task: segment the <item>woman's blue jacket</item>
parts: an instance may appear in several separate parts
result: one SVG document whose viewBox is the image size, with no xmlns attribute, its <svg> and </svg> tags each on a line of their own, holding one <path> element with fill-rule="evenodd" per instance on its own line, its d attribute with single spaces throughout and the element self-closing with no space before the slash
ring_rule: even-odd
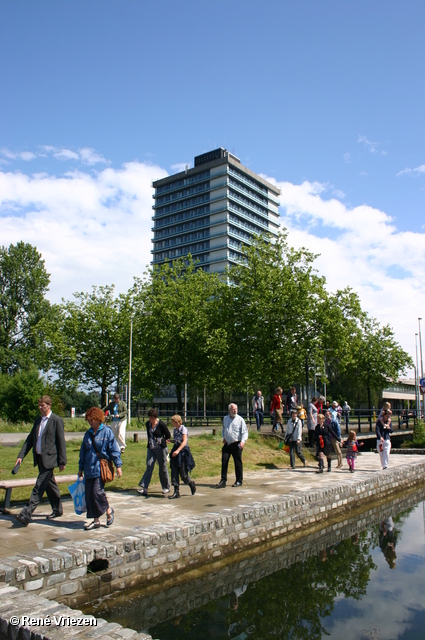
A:
<svg viewBox="0 0 425 640">
<path fill-rule="evenodd" d="M 90 427 L 85 434 L 83 440 L 80 450 L 79 463 L 79 471 L 84 471 L 84 477 L 88 479 L 93 478 L 100 477 L 100 462 L 92 442 L 92 437 L 94 433 L 93 429 Z M 102 423 L 97 430 L 94 438 L 96 445 L 101 457 L 108 460 L 112 460 L 117 468 L 122 466 L 122 462 L 118 445 L 112 431 L 109 427 Z"/>
</svg>

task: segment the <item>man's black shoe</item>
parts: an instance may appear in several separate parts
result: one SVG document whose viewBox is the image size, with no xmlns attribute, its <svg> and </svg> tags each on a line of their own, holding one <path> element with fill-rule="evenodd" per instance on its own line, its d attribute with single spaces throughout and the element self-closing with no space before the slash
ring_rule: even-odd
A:
<svg viewBox="0 0 425 640">
<path fill-rule="evenodd" d="M 29 522 L 20 514 L 22 513 L 17 513 L 19 514 L 15 514 L 15 518 L 24 526 L 28 526 Z"/>
<path fill-rule="evenodd" d="M 220 482 L 214 487 L 218 489 L 221 488 L 225 488 L 226 486 L 226 481 L 222 480 L 220 480 Z"/>
<path fill-rule="evenodd" d="M 231 486 L 234 487 L 238 487 L 242 486 L 242 482 L 237 481 Z"/>
<path fill-rule="evenodd" d="M 51 514 L 46 517 L 49 520 L 55 519 L 63 516 L 63 511 L 59 512 L 53 511 Z"/>
</svg>

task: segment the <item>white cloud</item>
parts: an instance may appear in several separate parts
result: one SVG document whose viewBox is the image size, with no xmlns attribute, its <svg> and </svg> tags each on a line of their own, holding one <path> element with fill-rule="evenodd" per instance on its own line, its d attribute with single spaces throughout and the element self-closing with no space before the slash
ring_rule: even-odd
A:
<svg viewBox="0 0 425 640">
<path fill-rule="evenodd" d="M 176 173 L 184 171 L 186 168 L 191 166 L 190 163 L 178 163 L 171 165 L 171 167 L 170 167 L 173 173 Z"/>
<path fill-rule="evenodd" d="M 58 148 L 50 145 L 46 145 L 41 148 L 48 154 L 52 154 L 54 158 L 61 160 L 71 160 L 80 161 L 85 165 L 108 164 L 107 160 L 93 149 L 88 147 L 81 148 L 76 151 L 65 148 Z M 44 153 L 39 155 L 45 155 Z"/>
<path fill-rule="evenodd" d="M 79 161 L 85 165 L 108 164 L 107 160 L 93 149 L 88 147 L 81 148 L 76 151 L 65 148 L 58 148 L 51 145 L 45 145 L 41 147 L 41 152 L 35 153 L 31 151 L 25 151 L 15 152 L 5 148 L 0 149 L 0 155 L 1 155 L 8 160 L 21 160 L 28 161 L 36 159 L 38 157 L 45 157 L 49 155 L 53 156 L 56 159 L 66 161 L 66 160 Z M 5 164 L 4 160 L 0 159 L 0 163 Z"/>
<path fill-rule="evenodd" d="M 99 163 L 103 164 L 107 164 L 107 160 L 102 156 L 90 148 L 79 148 L 80 157 L 83 163 L 89 165 L 99 164 Z"/>
<path fill-rule="evenodd" d="M 357 143 L 363 144 L 368 150 L 371 153 L 378 153 L 381 155 L 387 155 L 387 152 L 381 149 L 380 150 L 381 144 L 382 143 L 377 142 L 373 142 L 369 140 L 366 136 L 362 135 L 358 135 Z"/>
<path fill-rule="evenodd" d="M 63 148 L 63 149 L 54 150 L 53 152 L 53 156 L 57 159 L 66 160 L 79 160 L 80 156 L 75 152 L 71 150 Z"/>
<path fill-rule="evenodd" d="M 6 148 L 0 149 L 0 154 L 6 158 L 12 160 L 19 160 L 30 161 L 38 157 L 33 152 L 25 151 L 18 152 L 14 152 Z"/>
<path fill-rule="evenodd" d="M 413 174 L 419 175 L 425 173 L 425 164 L 424 164 L 412 169 L 407 167 L 396 174 L 398 176 L 396 177 L 406 174 L 415 173 Z"/>
<path fill-rule="evenodd" d="M 305 182 L 299 185 L 285 182 L 278 183 L 282 191 L 279 199 L 284 210 L 281 221 L 289 230 L 289 242 L 296 247 L 305 246 L 314 253 L 321 253 L 315 264 L 320 273 L 326 276 L 329 290 L 334 291 L 349 285 L 359 294 L 363 307 L 383 324 L 389 323 L 394 328 L 397 339 L 412 356 L 414 349 L 414 334 L 417 329 L 417 318 L 424 315 L 425 293 L 423 286 L 425 279 L 425 233 L 399 231 L 388 214 L 365 204 L 351 208 L 336 198 L 326 199 L 316 183 Z"/>
<path fill-rule="evenodd" d="M 348 152 L 346 152 L 343 157 L 345 162 L 348 163 L 352 162 L 351 161 L 351 154 Z"/>
<path fill-rule="evenodd" d="M 40 174 L 29 176 L 15 172 L 0 172 L 0 205 L 1 243 L 5 245 L 23 240 L 37 246 L 46 262 L 46 268 L 51 275 L 50 298 L 57 302 L 63 297 L 70 299 L 75 291 L 90 290 L 93 284 L 115 283 L 118 291 L 125 291 L 132 285 L 133 275 L 141 275 L 151 260 L 152 193 L 151 182 L 168 174 L 158 166 L 134 162 L 125 164 L 121 169 L 106 168 L 96 174 L 79 171 L 69 173 L 62 177 Z"/>
<path fill-rule="evenodd" d="M 163 168 L 148 163 L 130 162 L 117 169 L 106 167 L 100 171 L 77 168 L 60 176 L 43 173 L 0 172 L 0 208 L 1 244 L 7 245 L 22 240 L 35 245 L 45 258 L 47 270 L 51 273 L 51 300 L 58 301 L 63 297 L 70 299 L 74 291 L 90 290 L 92 285 L 115 283 L 118 291 L 125 291 L 131 286 L 133 275 L 141 275 L 151 258 L 152 194 L 151 182 L 168 174 Z M 351 208 L 340 200 L 343 196 L 333 185 L 305 182 L 299 185 L 267 178 L 281 188 L 282 222 L 289 230 L 289 242 L 296 247 L 305 246 L 313 252 L 321 254 L 316 263 L 317 270 L 326 277 L 330 291 L 349 285 L 359 294 L 364 308 L 382 323 L 389 323 L 394 327 L 397 339 L 412 355 L 414 350 L 414 334 L 417 330 L 417 318 L 425 316 L 425 233 L 399 231 L 390 216 L 383 211 L 364 205 Z M 48 148 L 44 153 L 55 154 L 57 149 Z"/>
</svg>

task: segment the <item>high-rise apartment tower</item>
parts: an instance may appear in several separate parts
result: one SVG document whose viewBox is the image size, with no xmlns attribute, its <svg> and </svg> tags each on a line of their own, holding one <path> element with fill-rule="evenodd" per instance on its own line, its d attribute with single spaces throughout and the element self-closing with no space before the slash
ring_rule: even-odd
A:
<svg viewBox="0 0 425 640">
<path fill-rule="evenodd" d="M 241 260 L 243 246 L 250 243 L 254 234 L 269 233 L 276 236 L 279 228 L 278 197 L 280 193 L 279 189 L 242 165 L 239 159 L 222 147 L 194 158 L 194 167 L 154 182 L 153 249 L 153 266 L 191 253 L 203 269 L 212 272 L 223 272 L 228 265 Z"/>
</svg>

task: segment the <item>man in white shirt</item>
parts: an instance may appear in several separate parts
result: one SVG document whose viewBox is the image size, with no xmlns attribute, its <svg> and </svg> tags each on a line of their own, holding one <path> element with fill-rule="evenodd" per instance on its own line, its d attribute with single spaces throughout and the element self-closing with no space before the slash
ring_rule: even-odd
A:
<svg viewBox="0 0 425 640">
<path fill-rule="evenodd" d="M 248 438 L 248 430 L 244 419 L 237 414 L 238 408 L 236 404 L 232 403 L 228 406 L 229 414 L 223 418 L 222 436 L 223 440 L 222 455 L 222 464 L 221 479 L 215 488 L 226 488 L 228 464 L 231 455 L 234 461 L 235 466 L 236 482 L 231 486 L 236 487 L 242 486 L 243 480 L 243 475 L 242 452 L 244 444 Z"/>
</svg>

